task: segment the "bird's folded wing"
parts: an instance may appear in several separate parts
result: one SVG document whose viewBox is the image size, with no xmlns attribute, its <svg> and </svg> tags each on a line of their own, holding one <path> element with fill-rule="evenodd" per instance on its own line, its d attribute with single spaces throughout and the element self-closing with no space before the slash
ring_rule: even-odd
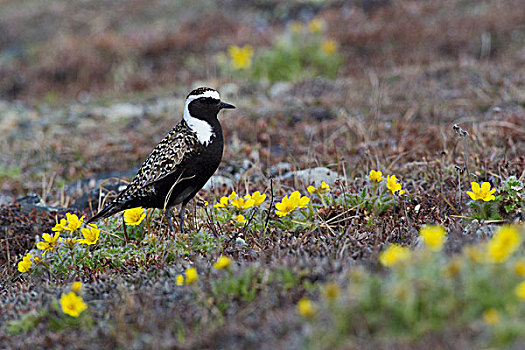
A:
<svg viewBox="0 0 525 350">
<path fill-rule="evenodd" d="M 124 198 L 130 198 L 143 191 L 148 191 L 148 187 L 152 184 L 162 179 L 176 171 L 178 166 L 189 153 L 195 152 L 197 139 L 194 133 L 189 133 L 185 130 L 180 130 L 180 124 L 162 139 L 143 163 L 137 174 L 122 194 Z"/>
</svg>

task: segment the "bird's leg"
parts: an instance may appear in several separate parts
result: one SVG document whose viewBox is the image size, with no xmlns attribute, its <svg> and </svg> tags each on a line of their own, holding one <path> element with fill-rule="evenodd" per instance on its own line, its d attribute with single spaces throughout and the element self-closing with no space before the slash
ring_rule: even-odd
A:
<svg viewBox="0 0 525 350">
<path fill-rule="evenodd" d="M 172 220 L 172 214 L 171 207 L 167 207 L 165 210 L 165 216 L 169 226 L 169 228 L 174 235 L 175 233 L 175 231 Z"/>
<path fill-rule="evenodd" d="M 183 202 L 182 204 L 178 215 L 180 220 L 180 225 L 181 233 L 184 233 L 184 219 L 186 206 L 187 202 Z"/>
</svg>

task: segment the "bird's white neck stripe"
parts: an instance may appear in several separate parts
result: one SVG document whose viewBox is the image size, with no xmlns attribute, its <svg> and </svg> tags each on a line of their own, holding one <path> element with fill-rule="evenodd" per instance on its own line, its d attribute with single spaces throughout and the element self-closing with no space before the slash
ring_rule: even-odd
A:
<svg viewBox="0 0 525 350">
<path fill-rule="evenodd" d="M 211 125 L 207 122 L 203 120 L 194 117 L 190 115 L 189 108 L 189 104 L 194 100 L 200 98 L 211 98 L 215 99 L 220 100 L 220 96 L 218 92 L 214 90 L 207 90 L 200 94 L 196 95 L 191 95 L 187 97 L 184 108 L 183 118 L 191 129 L 195 132 L 200 143 L 206 145 L 210 143 L 211 139 L 215 134 Z"/>
<path fill-rule="evenodd" d="M 192 131 L 196 133 L 198 139 L 201 144 L 206 145 L 210 143 L 211 139 L 215 134 L 211 125 L 207 122 L 203 120 L 194 117 L 189 113 L 188 106 L 188 102 L 187 102 L 184 109 L 183 119 L 184 119 Z"/>
</svg>

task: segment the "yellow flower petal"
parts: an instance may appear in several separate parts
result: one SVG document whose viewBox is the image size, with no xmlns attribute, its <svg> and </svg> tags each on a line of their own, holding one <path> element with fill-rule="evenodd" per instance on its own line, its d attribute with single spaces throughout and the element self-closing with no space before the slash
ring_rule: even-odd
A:
<svg viewBox="0 0 525 350">
<path fill-rule="evenodd" d="M 195 268 L 191 267 L 193 268 L 188 268 L 186 271 L 186 284 L 188 285 L 193 283 L 198 280 L 198 276 L 196 268 Z"/>
<path fill-rule="evenodd" d="M 411 255 L 411 252 L 409 248 L 401 246 L 397 244 L 392 244 L 384 251 L 379 254 L 379 260 L 382 265 L 388 267 L 395 266 L 409 259 Z"/>
<path fill-rule="evenodd" d="M 83 235 L 84 239 L 81 239 L 77 242 L 84 244 L 90 245 L 94 244 L 98 241 L 99 237 L 100 231 L 95 224 L 90 224 L 90 228 L 83 228 L 82 227 L 81 232 Z"/>
<path fill-rule="evenodd" d="M 177 286 L 181 286 L 184 285 L 184 276 L 180 274 L 179 273 L 176 277 L 176 284 Z"/>
<path fill-rule="evenodd" d="M 438 225 L 425 225 L 420 229 L 419 235 L 422 239 L 426 246 L 431 250 L 436 251 L 440 251 L 443 247 L 444 243 L 446 240 L 446 231 L 442 226 Z"/>
<path fill-rule="evenodd" d="M 525 278 L 525 259 L 522 258 L 515 263 L 513 267 L 513 270 L 515 274 L 523 278 Z"/>
<path fill-rule="evenodd" d="M 294 193 L 293 191 L 289 197 L 290 200 L 294 200 L 293 201 L 298 203 L 299 199 L 301 196 L 299 191 L 294 191 Z"/>
<path fill-rule="evenodd" d="M 322 19 L 318 18 L 313 18 L 308 24 L 308 28 L 312 34 L 313 32 L 314 34 L 319 32 L 323 29 L 324 25 L 324 21 Z"/>
<path fill-rule="evenodd" d="M 321 44 L 321 50 L 328 55 L 331 55 L 337 52 L 338 48 L 339 45 L 338 45 L 337 41 L 336 41 L 332 39 L 327 39 L 329 40 L 323 40 L 323 42 Z"/>
<path fill-rule="evenodd" d="M 523 281 L 515 287 L 514 291 L 516 296 L 517 296 L 520 301 L 525 301 L 525 281 Z"/>
<path fill-rule="evenodd" d="M 32 257 L 30 253 L 27 253 L 23 258 L 18 264 L 18 271 L 22 273 L 29 271 L 32 266 L 32 262 L 31 259 Z"/>
<path fill-rule="evenodd" d="M 309 198 L 305 196 L 304 196 L 300 198 L 299 203 L 299 208 L 304 207 L 310 202 L 310 198 Z"/>
<path fill-rule="evenodd" d="M 223 208 L 227 207 L 229 202 L 229 198 L 225 196 L 224 196 L 220 198 L 220 202 L 214 205 L 214 208 Z"/>
<path fill-rule="evenodd" d="M 506 225 L 500 227 L 495 233 L 491 240 L 487 243 L 486 248 L 487 260 L 492 263 L 503 263 L 518 249 L 521 244 L 522 238 L 516 227 L 511 225 Z"/>
<path fill-rule="evenodd" d="M 242 224 L 246 223 L 246 220 L 244 216 L 243 215 L 239 215 L 234 218 L 234 219 L 238 222 Z"/>
<path fill-rule="evenodd" d="M 493 326 L 500 322 L 501 317 L 499 313 L 496 309 L 492 308 L 485 311 L 484 312 L 482 316 L 484 322 L 488 324 Z"/>
<path fill-rule="evenodd" d="M 251 197 L 254 201 L 254 206 L 259 206 L 266 198 L 267 197 L 266 194 L 261 194 L 260 191 L 255 191 Z"/>
<path fill-rule="evenodd" d="M 306 318 L 312 318 L 316 313 L 316 309 L 314 304 L 310 299 L 303 297 L 298 301 L 297 306 L 297 313 Z"/>
<path fill-rule="evenodd" d="M 82 282 L 78 281 L 75 281 L 72 285 L 72 287 L 71 287 L 74 292 L 78 294 L 80 291 L 82 286 Z"/>
<path fill-rule="evenodd" d="M 126 225 L 135 226 L 140 224 L 146 216 L 146 212 L 145 214 L 143 207 L 135 207 L 137 208 L 128 209 L 124 211 L 124 220 L 126 224 Z"/>
<path fill-rule="evenodd" d="M 73 317 L 78 317 L 88 306 L 83 302 L 82 298 L 78 296 L 72 291 L 66 294 L 62 294 L 60 301 L 60 304 L 63 312 Z"/>
<path fill-rule="evenodd" d="M 216 263 L 212 266 L 216 269 L 223 269 L 228 268 L 231 262 L 229 258 L 224 256 L 220 256 Z"/>
</svg>

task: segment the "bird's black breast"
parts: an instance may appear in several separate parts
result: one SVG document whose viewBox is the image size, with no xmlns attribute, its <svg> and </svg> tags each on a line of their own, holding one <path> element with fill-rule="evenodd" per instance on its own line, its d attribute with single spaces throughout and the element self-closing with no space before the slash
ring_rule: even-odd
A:
<svg viewBox="0 0 525 350">
<path fill-rule="evenodd" d="M 163 208 L 186 202 L 195 196 L 195 195 L 205 184 L 217 169 L 222 158 L 224 143 L 221 129 L 214 128 L 215 134 L 207 145 L 198 143 L 193 150 L 187 153 L 172 173 L 156 182 L 151 190 L 152 194 L 147 200 L 148 204 L 144 205 L 158 208 Z"/>
</svg>

